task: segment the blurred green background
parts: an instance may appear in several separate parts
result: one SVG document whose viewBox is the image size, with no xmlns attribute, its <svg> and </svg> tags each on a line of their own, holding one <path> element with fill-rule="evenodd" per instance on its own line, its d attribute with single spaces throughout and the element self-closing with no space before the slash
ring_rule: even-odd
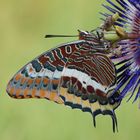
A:
<svg viewBox="0 0 140 140">
<path fill-rule="evenodd" d="M 110 139 L 115 140 L 130 140 L 139 139 L 140 135 L 139 131 L 140 129 L 140 111 L 138 108 L 137 103 L 133 104 L 124 102 L 122 104 L 116 111 L 119 124 L 119 133 L 112 133 L 112 124 L 111 119 L 107 116 L 103 116 L 101 115 L 97 117 L 97 129 L 93 127 L 91 114 L 85 113 L 79 110 L 72 110 L 68 107 L 62 106 L 46 100 L 31 99 L 25 100 L 18 100 L 10 98 L 5 91 L 7 83 L 14 74 L 24 65 L 35 57 L 47 50 L 59 44 L 77 39 L 70 38 L 68 39 L 64 38 L 45 39 L 44 34 L 77 34 L 77 29 L 92 30 L 101 24 L 99 12 L 105 10 L 100 6 L 105 0 L 32 0 L 0 0 L 0 94 L 0 140 L 87 140 L 106 140 Z"/>
</svg>

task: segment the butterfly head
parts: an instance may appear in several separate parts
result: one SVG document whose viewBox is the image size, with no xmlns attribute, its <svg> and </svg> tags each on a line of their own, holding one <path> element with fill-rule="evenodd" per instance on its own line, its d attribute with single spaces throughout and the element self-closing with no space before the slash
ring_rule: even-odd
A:
<svg viewBox="0 0 140 140">
<path fill-rule="evenodd" d="M 100 41 L 103 37 L 102 32 L 96 31 L 98 30 L 93 30 L 90 32 L 86 31 L 78 30 L 79 34 L 79 38 L 80 40 L 84 40 L 94 42 L 100 43 Z"/>
<path fill-rule="evenodd" d="M 79 39 L 82 40 L 86 40 L 87 37 L 91 35 L 90 34 L 88 31 L 78 30 L 79 34 Z"/>
</svg>

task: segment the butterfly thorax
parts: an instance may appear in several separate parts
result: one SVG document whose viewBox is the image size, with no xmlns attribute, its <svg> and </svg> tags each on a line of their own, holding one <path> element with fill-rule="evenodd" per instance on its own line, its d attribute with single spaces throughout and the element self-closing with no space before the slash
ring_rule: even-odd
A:
<svg viewBox="0 0 140 140">
<path fill-rule="evenodd" d="M 79 31 L 79 39 L 81 40 L 85 40 L 87 44 L 93 48 L 93 50 L 97 51 L 95 52 L 105 53 L 109 53 L 110 51 L 111 46 L 111 42 L 107 40 L 104 39 L 104 34 L 102 29 L 100 28 L 98 28 L 89 32 L 87 31 Z"/>
</svg>

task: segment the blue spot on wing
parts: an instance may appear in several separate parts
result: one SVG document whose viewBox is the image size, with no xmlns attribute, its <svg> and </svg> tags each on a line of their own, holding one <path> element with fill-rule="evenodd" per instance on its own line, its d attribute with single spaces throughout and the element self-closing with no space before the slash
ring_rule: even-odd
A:
<svg viewBox="0 0 140 140">
<path fill-rule="evenodd" d="M 52 63 L 47 62 L 44 64 L 44 68 L 46 68 L 51 71 L 54 72 L 56 69 L 56 67 L 51 64 Z"/>
<path fill-rule="evenodd" d="M 64 67 L 60 65 L 58 65 L 57 68 L 58 71 L 62 71 Z"/>
<path fill-rule="evenodd" d="M 40 72 L 40 71 L 42 68 L 41 64 L 36 60 L 33 60 L 31 63 L 33 67 L 36 71 L 36 72 Z"/>
</svg>

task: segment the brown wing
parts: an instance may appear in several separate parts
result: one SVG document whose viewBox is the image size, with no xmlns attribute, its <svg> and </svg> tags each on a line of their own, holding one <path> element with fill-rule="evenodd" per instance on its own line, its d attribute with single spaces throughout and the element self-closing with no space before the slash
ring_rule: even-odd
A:
<svg viewBox="0 0 140 140">
<path fill-rule="evenodd" d="M 71 106 L 73 108 L 79 108 L 83 111 L 88 111 L 92 113 L 94 120 L 94 126 L 95 124 L 95 116 L 99 114 L 107 115 L 106 114 L 111 115 L 113 122 L 113 129 L 115 132 L 116 119 L 115 115 L 114 110 L 120 103 L 117 99 L 118 93 L 116 93 L 111 97 L 110 90 L 114 89 L 116 79 L 115 78 L 115 70 L 113 65 L 108 57 L 100 53 L 95 52 L 89 45 L 82 41 L 76 43 L 72 43 L 65 45 L 63 45 L 57 48 L 47 52 L 38 57 L 22 68 L 10 81 L 7 87 L 7 91 L 10 96 L 14 98 L 44 98 L 63 104 Z"/>
<path fill-rule="evenodd" d="M 80 41 L 78 42 L 70 43 L 65 45 L 61 45 L 61 46 L 49 51 L 48 51 L 36 58 L 32 61 L 26 65 L 14 75 L 12 79 L 9 82 L 7 86 L 7 92 L 11 97 L 16 98 L 46 98 L 50 100 L 52 100 L 59 103 L 63 103 L 62 99 L 58 96 L 58 87 L 59 81 L 61 77 L 61 74 L 66 63 L 71 54 L 79 49 L 83 43 L 84 42 Z"/>
<path fill-rule="evenodd" d="M 73 108 L 79 108 L 83 111 L 87 111 L 91 113 L 93 116 L 94 124 L 95 126 L 95 116 L 99 114 L 107 115 L 111 115 L 113 122 L 113 129 L 115 132 L 115 125 L 117 125 L 117 123 L 115 115 L 114 110 L 119 106 L 120 102 L 117 97 L 120 95 L 116 92 L 112 97 L 111 91 L 116 87 L 116 75 L 114 66 L 110 59 L 106 56 L 104 54 L 98 53 L 92 50 L 92 48 L 86 45 L 82 45 L 85 46 L 81 48 L 70 56 L 68 61 L 65 66 L 62 73 L 61 82 L 59 92 L 61 97 L 66 105 L 70 106 Z"/>
</svg>

